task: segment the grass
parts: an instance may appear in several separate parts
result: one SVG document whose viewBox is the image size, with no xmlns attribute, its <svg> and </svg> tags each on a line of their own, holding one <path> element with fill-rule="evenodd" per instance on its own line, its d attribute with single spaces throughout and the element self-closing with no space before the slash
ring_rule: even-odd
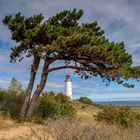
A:
<svg viewBox="0 0 140 140">
<path fill-rule="evenodd" d="M 49 118 L 45 119 L 43 124 L 35 124 L 33 124 L 36 123 L 36 117 L 34 122 L 34 123 L 30 122 L 26 122 L 18 123 L 8 118 L 0 117 L 0 139 L 6 139 L 4 140 L 15 139 L 28 139 L 32 140 L 36 139 L 51 140 L 139 140 L 140 136 L 139 129 L 140 131 L 140 122 L 137 122 L 133 124 L 131 128 L 124 129 L 124 128 L 116 126 L 117 125 L 108 124 L 104 122 L 99 122 L 95 120 L 96 115 L 97 116 L 98 112 L 102 112 L 102 109 L 95 106 L 90 105 L 86 105 L 85 108 L 81 108 L 83 104 L 77 101 L 75 101 L 70 104 L 77 110 L 76 118 L 69 120 L 69 119 L 65 117 L 53 118 Z M 131 110 L 138 112 L 140 112 L 140 107 L 134 108 L 132 106 Z M 41 120 L 37 119 L 37 123 Z"/>
<path fill-rule="evenodd" d="M 4 117 L 0 115 L 0 130 L 12 128 L 15 124 L 15 121 L 10 119 L 6 117 Z"/>
<path fill-rule="evenodd" d="M 136 112 L 139 113 L 140 113 L 140 107 L 131 107 L 131 110 Z"/>
</svg>

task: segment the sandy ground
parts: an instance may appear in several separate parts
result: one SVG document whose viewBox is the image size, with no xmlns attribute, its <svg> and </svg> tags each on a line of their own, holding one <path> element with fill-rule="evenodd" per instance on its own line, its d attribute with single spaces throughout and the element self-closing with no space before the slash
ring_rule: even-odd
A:
<svg viewBox="0 0 140 140">
<path fill-rule="evenodd" d="M 52 136 L 49 135 L 49 132 L 47 129 L 48 129 L 46 125 L 42 125 L 30 124 L 26 123 L 22 124 L 16 124 L 16 122 L 14 126 L 13 124 L 11 128 L 4 128 L 0 130 L 0 140 L 53 140 Z M 46 133 L 47 131 L 48 133 Z"/>
</svg>

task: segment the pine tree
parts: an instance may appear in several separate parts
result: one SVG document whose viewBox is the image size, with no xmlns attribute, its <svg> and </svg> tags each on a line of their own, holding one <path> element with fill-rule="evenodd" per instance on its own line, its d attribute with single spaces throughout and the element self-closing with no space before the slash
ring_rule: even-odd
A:
<svg viewBox="0 0 140 140">
<path fill-rule="evenodd" d="M 23 117 L 32 115 L 35 109 L 38 98 L 40 94 L 43 90 L 47 80 L 47 77 L 49 73 L 57 70 L 69 68 L 74 70 L 74 72 L 80 76 L 85 79 L 98 76 L 102 78 L 107 84 L 111 81 L 115 81 L 119 84 L 123 84 L 125 86 L 130 87 L 134 86 L 124 82 L 130 78 L 139 78 L 140 72 L 139 67 L 132 67 L 132 56 L 126 52 L 125 46 L 123 42 L 119 43 L 111 42 L 104 36 L 104 32 L 101 28 L 96 21 L 89 23 L 79 23 L 78 20 L 83 16 L 83 11 L 74 9 L 73 11 L 65 10 L 59 13 L 45 21 L 42 15 L 43 14 L 35 15 L 32 17 L 26 18 L 21 15 L 21 13 L 16 13 L 15 17 L 11 16 L 6 16 L 3 21 L 4 24 L 7 25 L 12 35 L 12 40 L 14 40 L 19 44 L 11 48 L 11 55 L 10 53 L 11 62 L 21 61 L 25 57 L 32 57 L 33 61 L 31 66 L 31 70 L 29 84 L 26 93 L 26 97 L 20 116 Z M 45 61 L 42 70 L 41 79 L 31 99 L 31 95 L 36 75 L 41 59 Z M 61 66 L 57 67 L 50 67 L 50 65 L 59 60 L 62 60 Z"/>
</svg>

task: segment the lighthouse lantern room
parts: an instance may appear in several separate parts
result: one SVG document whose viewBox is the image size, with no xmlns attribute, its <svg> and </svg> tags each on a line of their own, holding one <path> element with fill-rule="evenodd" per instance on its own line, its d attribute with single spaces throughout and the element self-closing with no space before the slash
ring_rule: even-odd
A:
<svg viewBox="0 0 140 140">
<path fill-rule="evenodd" d="M 66 74 L 65 87 L 65 95 L 71 98 L 72 100 L 72 82 L 70 78 L 70 74 L 68 73 Z"/>
</svg>

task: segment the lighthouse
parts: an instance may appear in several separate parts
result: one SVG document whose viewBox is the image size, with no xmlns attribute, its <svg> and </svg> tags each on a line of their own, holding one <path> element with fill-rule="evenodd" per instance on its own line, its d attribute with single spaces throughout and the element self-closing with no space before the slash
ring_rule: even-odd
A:
<svg viewBox="0 0 140 140">
<path fill-rule="evenodd" d="M 68 74 L 70 73 L 66 74 L 65 87 L 65 92 L 64 92 L 66 96 L 70 97 L 72 100 L 72 82 L 70 78 L 70 74 Z"/>
</svg>

